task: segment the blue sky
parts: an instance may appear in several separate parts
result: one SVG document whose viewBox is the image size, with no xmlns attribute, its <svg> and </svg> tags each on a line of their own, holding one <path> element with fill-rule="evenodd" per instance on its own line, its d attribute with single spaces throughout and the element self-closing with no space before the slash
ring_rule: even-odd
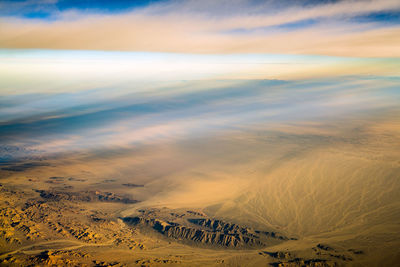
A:
<svg viewBox="0 0 400 267">
<path fill-rule="evenodd" d="M 83 12 L 98 13 L 110 13 L 110 14 L 130 11 L 136 8 L 144 7 L 162 1 L 160 0 L 138 0 L 134 1 L 124 0 L 111 1 L 103 0 L 85 0 L 81 1 L 75 0 L 42 1 L 19 0 L 14 1 L 3 0 L 1 4 L 5 7 L 1 9 L 0 14 L 4 16 L 12 16 L 37 19 L 54 19 L 53 17 L 56 13 L 71 10 L 75 10 Z"/>
<path fill-rule="evenodd" d="M 10 16 L 30 18 L 37 18 L 46 19 L 50 18 L 56 13 L 72 10 L 89 13 L 103 13 L 112 14 L 132 11 L 136 9 L 144 8 L 156 5 L 180 4 L 184 5 L 193 1 L 150 0 L 116 0 L 112 1 L 106 0 L 40 0 L 36 1 L 28 0 L 2 0 L 0 14 L 3 16 Z M 289 1 L 254 1 L 233 1 L 232 5 L 238 3 L 240 7 L 245 3 L 247 8 L 257 8 L 261 7 L 259 11 L 269 13 L 263 8 L 267 2 L 269 7 L 275 10 L 281 10 L 291 6 L 310 7 L 329 5 L 345 1 L 330 0 L 324 1 L 319 0 Z M 397 9 L 392 10 L 386 10 L 383 12 L 361 12 L 365 14 L 354 17 L 361 20 L 390 23 L 398 23 L 400 11 Z M 230 4 L 220 0 L 220 7 L 226 7 Z M 198 5 L 193 8 L 193 11 L 206 10 Z M 232 12 L 237 12 L 239 10 L 231 9 Z"/>
<path fill-rule="evenodd" d="M 59 13 L 72 10 L 87 13 L 110 14 L 117 14 L 125 12 L 130 12 L 134 10 L 149 7 L 153 5 L 167 5 L 170 3 L 183 3 L 186 1 L 150 0 L 116 0 L 112 1 L 106 0 L 40 0 L 36 1 L 26 0 L 2 0 L 1 5 L 0 16 L 11 16 L 35 19 L 41 19 L 48 20 L 57 19 L 53 16 Z M 277 10 L 288 8 L 292 5 L 306 7 L 320 6 L 342 2 L 336 0 L 318 1 L 312 0 L 296 1 L 256 1 L 251 1 L 237 1 L 241 5 L 246 2 L 247 6 L 255 8 L 262 6 L 265 2 L 269 2 L 269 6 Z M 389 10 L 374 12 L 366 12 L 360 15 L 355 15 L 354 19 L 360 22 L 379 22 L 388 24 L 395 23 L 399 23 L 400 10 Z M 300 27 L 311 20 L 298 21 L 298 26 L 295 22 L 287 24 L 288 27 Z M 223 3 L 221 7 L 226 7 Z"/>
</svg>

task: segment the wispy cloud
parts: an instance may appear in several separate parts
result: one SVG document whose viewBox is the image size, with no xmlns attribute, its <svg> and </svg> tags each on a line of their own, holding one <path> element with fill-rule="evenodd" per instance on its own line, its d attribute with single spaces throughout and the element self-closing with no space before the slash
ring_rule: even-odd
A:
<svg viewBox="0 0 400 267">
<path fill-rule="evenodd" d="M 342 1 L 319 4 L 305 4 L 308 2 L 300 2 L 294 5 L 287 1 L 279 5 L 277 1 L 258 2 L 238 0 L 233 2 L 229 1 L 164 1 L 152 3 L 132 9 L 132 7 L 123 12 L 114 12 L 102 7 L 110 12 L 99 12 L 101 6 L 94 10 L 71 6 L 68 10 L 54 7 L 52 19 L 46 18 L 27 18 L 16 15 L 12 12 L 3 14 L 0 31 L 0 47 L 7 48 L 95 49 L 104 50 L 149 51 L 199 53 L 281 53 L 376 57 L 400 57 L 399 41 L 400 26 L 397 20 L 383 22 L 378 16 L 369 16 L 369 20 L 365 21 L 356 18 L 384 12 L 400 13 L 400 5 L 398 1 L 391 0 L 375 1 Z"/>
<path fill-rule="evenodd" d="M 2 143 L 12 145 L 19 144 L 30 149 L 35 149 L 48 153 L 80 151 L 102 149 L 130 148 L 147 144 L 175 142 L 218 134 L 224 134 L 241 129 L 250 130 L 255 124 L 265 127 L 279 123 L 292 123 L 298 121 L 312 122 L 329 118 L 339 118 L 343 116 L 361 114 L 367 112 L 372 113 L 383 109 L 393 109 L 399 100 L 395 90 L 398 86 L 398 81 L 385 78 L 375 79 L 359 77 L 341 77 L 339 82 L 336 78 L 315 79 L 292 81 L 257 80 L 253 81 L 237 81 L 226 87 L 209 89 L 211 84 L 215 84 L 219 81 L 207 82 L 190 81 L 186 83 L 184 89 L 157 96 L 126 95 L 122 98 L 112 99 L 92 105 L 70 106 L 66 105 L 60 113 L 56 106 L 51 107 L 51 102 L 58 99 L 61 103 L 68 100 L 62 95 L 56 95 L 41 104 L 49 108 L 45 114 L 38 113 L 34 116 L 26 112 L 22 113 L 29 117 L 3 122 L 0 128 Z M 24 105 L 16 105 L 14 109 L 24 109 Z M 60 118 L 57 114 L 63 114 Z"/>
</svg>

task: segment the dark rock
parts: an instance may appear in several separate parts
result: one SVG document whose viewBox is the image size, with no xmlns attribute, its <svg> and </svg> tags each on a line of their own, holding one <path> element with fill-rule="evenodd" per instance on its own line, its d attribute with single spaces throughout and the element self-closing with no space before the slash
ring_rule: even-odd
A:
<svg viewBox="0 0 400 267">
<path fill-rule="evenodd" d="M 130 183 L 121 184 L 124 186 L 129 187 L 144 187 L 144 185 L 135 184 L 131 183 Z"/>
<path fill-rule="evenodd" d="M 94 202 L 94 201 L 115 202 L 119 202 L 129 204 L 138 202 L 137 200 L 131 199 L 127 197 L 118 196 L 113 193 L 107 192 L 92 191 L 70 192 L 51 190 L 37 190 L 40 194 L 41 197 L 47 200 L 52 201 L 68 200 L 71 201 Z"/>
</svg>

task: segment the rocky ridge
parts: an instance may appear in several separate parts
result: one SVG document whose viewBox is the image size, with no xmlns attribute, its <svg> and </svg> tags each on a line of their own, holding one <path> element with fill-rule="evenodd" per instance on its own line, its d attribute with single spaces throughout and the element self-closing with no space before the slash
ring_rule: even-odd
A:
<svg viewBox="0 0 400 267">
<path fill-rule="evenodd" d="M 176 213 L 169 213 L 178 220 L 171 220 L 169 218 L 153 212 L 147 213 L 147 215 L 151 214 L 151 216 L 124 217 L 123 221 L 128 224 L 139 228 L 142 227 L 152 229 L 168 238 L 199 245 L 216 246 L 228 248 L 256 248 L 263 247 L 270 244 L 276 244 L 290 239 L 274 232 L 268 232 L 258 231 L 251 228 L 242 226 L 232 223 L 228 223 L 220 220 L 209 218 L 191 218 L 196 213 L 188 211 L 178 216 Z"/>
<path fill-rule="evenodd" d="M 89 202 L 99 201 L 108 202 L 118 202 L 128 204 L 137 203 L 138 201 L 134 199 L 127 197 L 120 196 L 110 192 L 90 191 L 69 192 L 69 191 L 45 190 L 37 190 L 41 197 L 47 200 L 59 201 L 62 200 L 74 201 Z"/>
</svg>

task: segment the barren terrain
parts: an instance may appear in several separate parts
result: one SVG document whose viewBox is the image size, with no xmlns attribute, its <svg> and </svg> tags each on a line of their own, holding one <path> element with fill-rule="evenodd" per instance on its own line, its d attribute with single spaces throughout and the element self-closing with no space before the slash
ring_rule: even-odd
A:
<svg viewBox="0 0 400 267">
<path fill-rule="evenodd" d="M 231 266 L 393 266 L 399 263 L 400 217 L 400 123 L 395 118 L 370 124 L 360 120 L 352 126 L 340 124 L 325 125 L 320 123 L 279 126 L 274 131 L 257 128 L 251 132 L 233 132 L 229 135 L 195 141 L 144 147 L 137 150 L 116 153 L 91 155 L 86 154 L 3 164 L 1 172 L 1 261 L 2 265 L 139 266 L 177 265 L 198 266 L 212 265 Z"/>
</svg>

